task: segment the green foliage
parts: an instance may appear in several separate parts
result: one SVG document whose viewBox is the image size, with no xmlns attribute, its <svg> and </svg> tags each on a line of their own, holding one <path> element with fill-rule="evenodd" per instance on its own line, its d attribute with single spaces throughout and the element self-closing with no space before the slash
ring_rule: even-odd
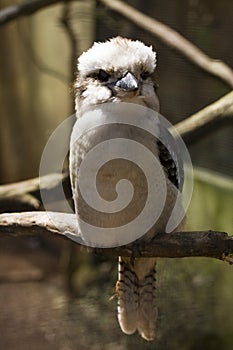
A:
<svg viewBox="0 0 233 350">
<path fill-rule="evenodd" d="M 222 175 L 199 169 L 194 169 L 194 184 L 193 195 L 187 215 L 187 230 L 216 230 L 228 232 L 228 234 L 232 234 L 233 222 L 233 213 L 232 209 L 233 205 L 233 180 Z"/>
</svg>

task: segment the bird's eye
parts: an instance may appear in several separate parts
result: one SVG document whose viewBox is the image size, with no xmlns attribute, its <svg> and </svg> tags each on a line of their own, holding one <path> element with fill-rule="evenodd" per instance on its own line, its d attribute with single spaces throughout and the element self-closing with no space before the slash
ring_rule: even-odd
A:
<svg viewBox="0 0 233 350">
<path fill-rule="evenodd" d="M 98 80 L 103 81 L 101 82 L 105 82 L 109 79 L 110 75 L 111 74 L 109 74 L 105 71 L 101 69 L 100 69 L 97 75 Z"/>
<path fill-rule="evenodd" d="M 145 80 L 152 74 L 147 71 L 141 73 L 141 77 L 144 81 Z"/>
</svg>

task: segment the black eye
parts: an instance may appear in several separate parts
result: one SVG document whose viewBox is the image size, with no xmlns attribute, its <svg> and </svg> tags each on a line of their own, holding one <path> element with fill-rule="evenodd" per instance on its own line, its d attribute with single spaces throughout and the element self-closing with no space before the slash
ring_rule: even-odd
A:
<svg viewBox="0 0 233 350">
<path fill-rule="evenodd" d="M 149 76 L 150 78 L 151 73 L 150 73 L 146 71 L 141 73 L 141 78 L 144 80 L 148 78 Z"/>
<path fill-rule="evenodd" d="M 105 82 L 109 79 L 110 75 L 111 74 L 109 74 L 105 71 L 101 69 L 100 69 L 97 75 L 97 77 L 100 81 Z"/>
</svg>

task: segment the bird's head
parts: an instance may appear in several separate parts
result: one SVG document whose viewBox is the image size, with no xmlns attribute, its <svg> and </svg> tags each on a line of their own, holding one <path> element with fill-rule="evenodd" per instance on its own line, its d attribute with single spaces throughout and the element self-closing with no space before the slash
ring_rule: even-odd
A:
<svg viewBox="0 0 233 350">
<path fill-rule="evenodd" d="M 119 37 L 117 37 L 104 42 L 96 43 L 88 50 L 81 55 L 78 60 L 78 75 L 75 83 L 76 99 L 76 109 L 78 110 L 93 105 L 108 102 L 128 102 L 145 105 L 155 110 L 159 110 L 159 103 L 155 91 L 152 76 L 156 66 L 156 54 L 152 49 L 141 42 Z"/>
</svg>

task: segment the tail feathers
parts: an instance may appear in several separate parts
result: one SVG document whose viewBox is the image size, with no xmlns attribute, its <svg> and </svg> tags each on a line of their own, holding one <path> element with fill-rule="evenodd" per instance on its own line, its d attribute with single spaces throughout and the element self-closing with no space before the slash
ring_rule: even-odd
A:
<svg viewBox="0 0 233 350">
<path fill-rule="evenodd" d="M 156 258 L 138 258 L 132 259 L 119 257 L 119 279 L 117 283 L 118 305 L 118 318 L 120 326 L 123 332 L 127 334 L 132 334 L 137 330 L 145 340 L 154 340 L 156 333 L 156 323 L 157 313 L 155 293 L 155 272 Z"/>
</svg>

